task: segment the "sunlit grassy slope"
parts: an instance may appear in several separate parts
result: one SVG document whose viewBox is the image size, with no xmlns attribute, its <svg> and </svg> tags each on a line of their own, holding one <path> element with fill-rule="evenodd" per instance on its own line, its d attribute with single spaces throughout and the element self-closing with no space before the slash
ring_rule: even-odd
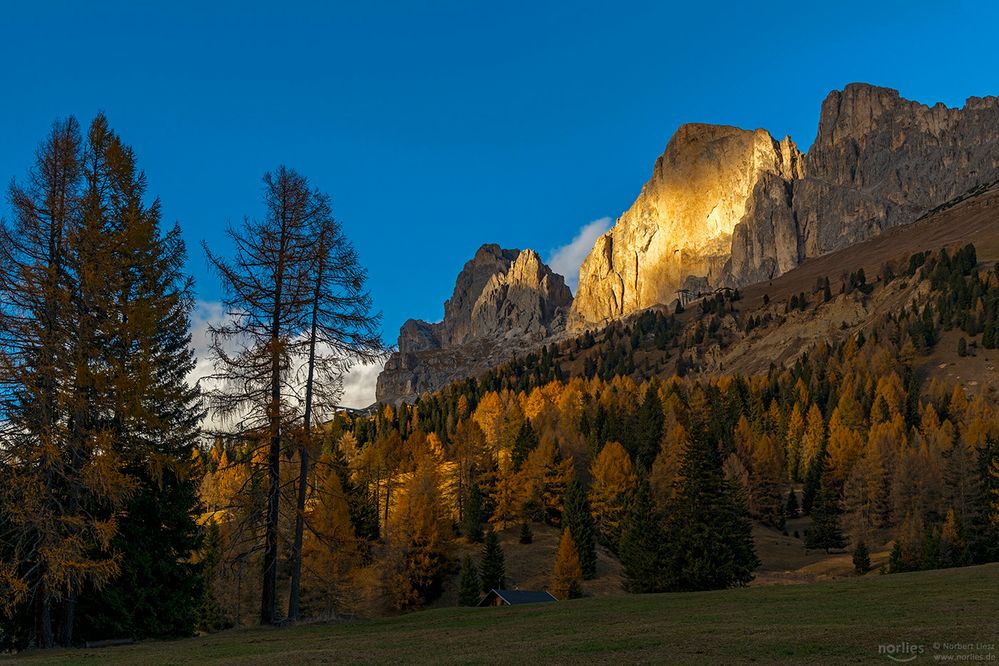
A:
<svg viewBox="0 0 999 666">
<path fill-rule="evenodd" d="M 791 586 L 768 586 L 716 592 L 612 597 L 522 607 L 479 609 L 449 608 L 372 621 L 275 629 L 245 629 L 180 641 L 144 643 L 125 647 L 32 654 L 25 659 L 28 663 L 116 663 L 127 664 L 248 663 L 271 664 L 322 663 L 584 663 L 892 663 L 878 648 L 882 645 L 917 645 L 925 650 L 916 661 L 933 661 L 933 655 L 969 653 L 948 644 L 993 643 L 993 659 L 999 659 L 999 564 L 968 568 L 860 578 Z M 988 655 L 988 645 L 970 649 Z"/>
</svg>

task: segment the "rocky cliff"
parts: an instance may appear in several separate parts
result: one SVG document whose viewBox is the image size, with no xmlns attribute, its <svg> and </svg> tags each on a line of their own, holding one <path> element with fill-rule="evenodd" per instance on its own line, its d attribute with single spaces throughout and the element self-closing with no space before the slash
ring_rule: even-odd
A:
<svg viewBox="0 0 999 666">
<path fill-rule="evenodd" d="M 564 326 L 572 296 L 561 275 L 554 274 L 533 250 L 507 250 L 495 245 L 483 245 L 458 275 L 452 296 L 444 305 L 444 320 L 436 323 L 408 319 L 400 329 L 397 352 L 391 355 L 377 381 L 376 398 L 384 402 L 415 399 L 422 392 L 439 388 L 451 381 L 494 366 L 517 352 L 536 344 Z"/>
<path fill-rule="evenodd" d="M 767 132 L 703 125 L 683 125 L 672 138 L 635 203 L 597 243 L 581 267 L 579 292 L 569 318 L 574 328 L 598 324 L 657 303 L 670 303 L 683 286 L 696 290 L 747 284 L 780 275 L 807 259 L 859 242 L 896 225 L 908 223 L 933 206 L 999 177 L 999 99 L 971 97 L 963 108 L 931 107 L 902 98 L 897 91 L 860 83 L 829 94 L 822 106 L 817 137 L 805 156 L 799 153 L 789 138 L 777 143 Z"/>
<path fill-rule="evenodd" d="M 580 268 L 579 290 L 574 302 L 561 277 L 551 272 L 533 251 L 504 250 L 494 245 L 483 246 L 459 275 L 442 323 L 408 320 L 400 330 L 399 347 L 378 379 L 377 398 L 382 401 L 409 399 L 456 379 L 477 374 L 533 348 L 568 324 L 570 334 L 654 305 L 672 303 L 681 289 L 695 292 L 774 279 L 805 261 L 860 242 L 915 219 L 936 206 L 978 186 L 999 180 L 999 98 L 969 98 L 963 108 L 931 107 L 902 98 L 895 90 L 853 83 L 823 101 L 816 140 L 804 155 L 788 137 L 778 142 L 767 131 L 699 124 L 684 125 L 674 134 L 634 203 L 596 243 Z"/>
<path fill-rule="evenodd" d="M 764 130 L 749 131 L 727 126 L 688 124 L 679 128 L 656 163 L 651 177 L 634 203 L 618 220 L 614 228 L 599 238 L 581 268 L 578 294 L 572 312 L 572 325 L 599 324 L 652 305 L 672 302 L 682 287 L 698 288 L 703 280 L 716 281 L 730 256 L 732 231 L 743 217 L 756 186 L 767 176 L 782 182 L 801 175 L 801 154 L 789 138 L 779 143 Z"/>
</svg>

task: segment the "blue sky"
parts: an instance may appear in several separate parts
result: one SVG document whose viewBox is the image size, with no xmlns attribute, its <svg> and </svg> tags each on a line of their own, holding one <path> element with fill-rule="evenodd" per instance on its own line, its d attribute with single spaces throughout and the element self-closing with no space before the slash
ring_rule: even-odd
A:
<svg viewBox="0 0 999 666">
<path fill-rule="evenodd" d="M 73 113 L 85 123 L 100 109 L 137 153 L 153 194 L 161 197 L 167 219 L 181 222 L 200 299 L 217 300 L 219 287 L 207 273 L 200 240 L 226 254 L 225 223 L 260 213 L 260 177 L 283 162 L 301 171 L 333 197 L 334 208 L 369 269 L 372 295 L 384 315 L 385 338 L 393 343 L 398 327 L 408 316 L 438 320 L 461 266 L 483 242 L 535 249 L 546 258 L 595 220 L 619 215 L 633 200 L 673 131 L 684 121 L 723 123 L 791 135 L 803 149 L 814 139 L 820 103 L 829 91 L 856 80 L 889 86 L 918 101 L 961 106 L 967 96 L 999 94 L 999 54 L 994 47 L 999 8 L 995 3 L 768 3 L 564 2 L 463 2 L 194 3 L 174 2 L 4 2 L 0 34 L 0 178 L 22 177 L 53 119 Z M 563 252 L 561 265 L 571 265 L 578 253 Z"/>
</svg>

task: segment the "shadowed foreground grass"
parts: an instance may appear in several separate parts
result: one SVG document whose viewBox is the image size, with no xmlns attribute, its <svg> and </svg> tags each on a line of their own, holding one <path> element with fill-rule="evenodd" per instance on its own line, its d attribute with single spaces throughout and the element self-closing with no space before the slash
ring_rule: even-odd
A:
<svg viewBox="0 0 999 666">
<path fill-rule="evenodd" d="M 225 662 L 272 664 L 317 663 L 579 663 L 731 663 L 735 662 L 842 663 L 873 662 L 893 663 L 878 647 L 890 643 L 924 647 L 913 663 L 932 662 L 935 656 L 979 655 L 999 661 L 999 564 L 984 566 L 798 585 L 758 587 L 715 592 L 626 596 L 507 608 L 473 609 L 452 608 L 415 613 L 399 617 L 337 625 L 312 625 L 280 629 L 244 629 L 179 641 L 148 642 L 126 647 L 28 654 L 20 657 L 32 664 L 59 663 L 174 664 Z"/>
</svg>

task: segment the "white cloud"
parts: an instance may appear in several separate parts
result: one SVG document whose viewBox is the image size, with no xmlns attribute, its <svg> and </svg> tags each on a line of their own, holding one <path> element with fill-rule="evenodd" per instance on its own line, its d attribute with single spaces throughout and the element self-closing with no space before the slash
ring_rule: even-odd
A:
<svg viewBox="0 0 999 666">
<path fill-rule="evenodd" d="M 195 353 L 195 366 L 187 380 L 192 384 L 201 380 L 202 390 L 209 390 L 213 386 L 206 380 L 214 371 L 210 348 L 210 339 L 208 328 L 211 323 L 220 324 L 226 315 L 222 304 L 214 301 L 198 301 L 191 316 L 192 347 Z M 340 406 L 356 408 L 364 408 L 375 402 L 375 390 L 377 377 L 384 365 L 384 359 L 374 364 L 364 365 L 356 364 L 343 377 L 343 393 L 339 401 Z M 221 425 L 209 414 L 207 425 L 215 427 Z M 238 343 L 234 341 L 228 345 L 230 351 L 235 352 L 238 348 Z"/>
<path fill-rule="evenodd" d="M 592 248 L 597 238 L 607 231 L 614 221 L 609 217 L 603 217 L 585 224 L 569 244 L 558 247 L 552 250 L 546 262 L 553 271 L 565 277 L 566 283 L 575 295 L 578 285 L 579 270 L 583 261 Z"/>
<path fill-rule="evenodd" d="M 383 360 L 374 364 L 353 366 L 343 378 L 344 392 L 340 402 L 341 406 L 356 408 L 365 408 L 375 402 L 375 391 L 377 378 L 384 366 L 385 361 Z"/>
<path fill-rule="evenodd" d="M 191 345 L 194 351 L 196 364 L 188 378 L 189 383 L 193 384 L 212 374 L 213 366 L 210 356 L 210 340 L 208 329 L 210 323 L 218 323 L 222 321 L 224 313 L 222 303 L 211 301 L 198 301 L 191 315 Z"/>
</svg>

